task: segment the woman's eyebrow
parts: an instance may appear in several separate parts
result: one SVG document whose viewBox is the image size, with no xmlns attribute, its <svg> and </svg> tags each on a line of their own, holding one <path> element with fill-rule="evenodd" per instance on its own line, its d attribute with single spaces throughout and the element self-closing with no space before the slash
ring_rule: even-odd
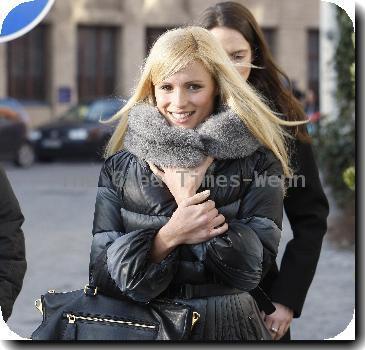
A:
<svg viewBox="0 0 365 350">
<path fill-rule="evenodd" d="M 231 52 L 230 51 L 230 55 L 239 54 L 243 53 L 247 53 L 249 51 L 246 49 L 241 49 L 243 50 L 239 50 Z"/>
<path fill-rule="evenodd" d="M 203 84 L 201 83 L 205 83 L 203 81 L 199 80 L 193 80 L 185 82 L 185 84 L 198 83 Z"/>
</svg>

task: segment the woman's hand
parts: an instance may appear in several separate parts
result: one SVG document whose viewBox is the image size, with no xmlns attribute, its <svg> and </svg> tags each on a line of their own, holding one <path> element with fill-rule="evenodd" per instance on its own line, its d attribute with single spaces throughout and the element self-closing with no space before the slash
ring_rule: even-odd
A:
<svg viewBox="0 0 365 350">
<path fill-rule="evenodd" d="M 273 340 L 278 340 L 284 336 L 288 329 L 292 321 L 293 317 L 293 310 L 281 304 L 277 303 L 273 303 L 277 311 L 269 315 L 265 315 L 263 312 L 263 317 L 264 321 L 272 336 Z"/>
<path fill-rule="evenodd" d="M 225 217 L 221 214 L 220 215 L 215 207 L 215 202 L 211 200 L 202 203 L 209 195 L 211 191 L 208 190 L 182 200 L 170 220 L 165 226 L 165 230 L 171 232 L 175 237 L 175 245 L 186 244 L 197 244 L 208 240 L 223 233 L 228 229 L 228 225 L 225 221 Z M 223 224 L 223 226 L 217 227 Z"/>
<path fill-rule="evenodd" d="M 153 173 L 163 181 L 169 189 L 171 193 L 174 197 L 178 206 L 181 201 L 194 195 L 201 184 L 208 168 L 213 161 L 212 157 L 208 156 L 204 161 L 204 162 L 197 167 L 193 168 L 175 168 L 165 167 L 160 170 L 153 164 L 148 162 L 149 165 Z"/>
<path fill-rule="evenodd" d="M 151 255 L 152 262 L 159 262 L 177 246 L 183 244 L 197 244 L 208 240 L 227 231 L 229 226 L 225 222 L 225 218 L 215 207 L 215 202 L 210 200 L 204 202 L 208 197 L 211 191 L 207 190 L 188 198 L 182 200 L 167 224 L 161 228 L 155 238 Z"/>
</svg>

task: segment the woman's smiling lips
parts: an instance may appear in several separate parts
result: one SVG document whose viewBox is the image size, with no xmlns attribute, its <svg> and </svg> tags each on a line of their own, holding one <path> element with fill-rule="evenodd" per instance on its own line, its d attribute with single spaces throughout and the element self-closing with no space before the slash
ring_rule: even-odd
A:
<svg viewBox="0 0 365 350">
<path fill-rule="evenodd" d="M 168 111 L 169 115 L 172 117 L 173 121 L 179 124 L 185 123 L 185 122 L 189 120 L 189 119 L 194 113 L 194 111 L 188 112 L 172 112 Z"/>
</svg>

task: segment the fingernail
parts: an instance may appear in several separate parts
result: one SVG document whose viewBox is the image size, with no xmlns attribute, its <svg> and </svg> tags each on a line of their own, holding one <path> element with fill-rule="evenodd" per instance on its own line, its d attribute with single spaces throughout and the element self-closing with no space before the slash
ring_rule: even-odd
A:
<svg viewBox="0 0 365 350">
<path fill-rule="evenodd" d="M 201 195 L 208 196 L 210 194 L 210 190 L 206 190 L 200 193 L 203 194 Z"/>
</svg>

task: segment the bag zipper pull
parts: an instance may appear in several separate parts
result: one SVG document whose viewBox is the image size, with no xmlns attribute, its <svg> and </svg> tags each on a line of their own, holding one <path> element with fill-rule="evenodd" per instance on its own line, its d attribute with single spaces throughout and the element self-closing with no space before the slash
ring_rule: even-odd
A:
<svg viewBox="0 0 365 350">
<path fill-rule="evenodd" d="M 35 299 L 35 306 L 39 312 L 43 315 L 43 307 L 41 299 L 37 299 L 36 301 Z"/>
<path fill-rule="evenodd" d="M 71 314 L 68 314 L 66 315 L 68 319 L 68 323 L 70 324 L 74 324 L 76 320 L 76 317 L 75 316 Z"/>
<path fill-rule="evenodd" d="M 193 328 L 196 323 L 200 318 L 200 314 L 198 312 L 194 311 L 192 315 L 192 327 L 190 328 Z"/>
</svg>

